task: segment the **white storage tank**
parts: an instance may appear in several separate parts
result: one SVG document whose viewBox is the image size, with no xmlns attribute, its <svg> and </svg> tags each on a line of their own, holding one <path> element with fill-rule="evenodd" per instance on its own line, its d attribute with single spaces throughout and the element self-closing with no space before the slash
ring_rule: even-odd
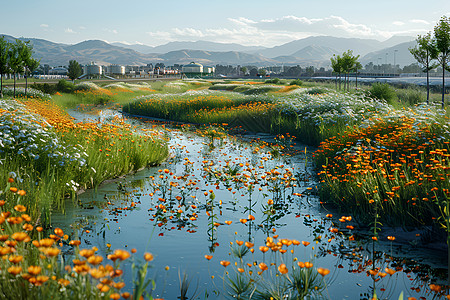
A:
<svg viewBox="0 0 450 300">
<path fill-rule="evenodd" d="M 117 65 L 110 65 L 108 68 L 108 72 L 109 74 L 118 75 L 125 75 L 125 66 Z"/>
<path fill-rule="evenodd" d="M 86 66 L 86 74 L 89 75 L 101 75 L 102 73 L 102 68 L 101 66 L 94 63 L 92 63 Z"/>
<path fill-rule="evenodd" d="M 199 74 L 203 73 L 203 65 L 202 65 L 198 63 L 191 62 L 191 63 L 182 67 L 182 72 L 185 73 L 199 73 Z"/>
</svg>

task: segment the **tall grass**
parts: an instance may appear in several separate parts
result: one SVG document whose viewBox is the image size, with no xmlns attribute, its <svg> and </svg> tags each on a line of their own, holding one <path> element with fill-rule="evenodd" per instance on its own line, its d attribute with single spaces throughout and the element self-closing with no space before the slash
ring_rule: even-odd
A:
<svg viewBox="0 0 450 300">
<path fill-rule="evenodd" d="M 31 208 L 30 213 L 34 219 L 41 219 L 42 223 L 49 224 L 52 208 L 63 208 L 63 199 L 67 196 L 72 196 L 79 191 L 97 186 L 106 179 L 113 178 L 139 169 L 146 166 L 158 164 L 168 156 L 168 149 L 157 132 L 135 132 L 123 120 L 114 119 L 109 123 L 76 123 L 63 111 L 49 101 L 28 99 L 18 102 L 14 100 L 3 100 L 0 116 L 4 128 L 0 140 L 2 145 L 0 155 L 2 166 L 0 174 L 0 180 L 6 182 L 9 172 L 15 172 L 19 178 L 20 188 L 27 189 L 29 195 L 26 199 L 27 203 L 19 203 Z"/>
</svg>

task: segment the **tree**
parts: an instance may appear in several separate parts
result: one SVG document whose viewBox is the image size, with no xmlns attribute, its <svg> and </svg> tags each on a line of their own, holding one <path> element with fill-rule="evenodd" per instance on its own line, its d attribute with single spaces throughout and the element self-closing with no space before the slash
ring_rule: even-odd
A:
<svg viewBox="0 0 450 300">
<path fill-rule="evenodd" d="M 32 51 L 33 47 L 25 42 L 26 47 L 24 47 L 22 53 L 22 57 L 25 75 L 26 84 L 25 87 L 25 95 L 27 95 L 28 80 L 28 74 L 32 73 L 35 70 L 39 67 L 39 60 L 34 59 L 32 56 Z"/>
<path fill-rule="evenodd" d="M 8 66 L 10 70 L 13 75 L 14 81 L 14 85 L 13 96 L 15 99 L 16 93 L 16 78 L 17 74 L 22 74 L 24 70 L 24 62 L 23 57 L 26 46 L 25 42 L 23 42 L 17 39 L 15 44 L 11 44 L 9 48 L 8 55 Z"/>
<path fill-rule="evenodd" d="M 355 56 L 353 54 L 352 50 L 348 50 L 342 54 L 342 68 L 345 74 L 344 89 L 345 91 L 345 83 L 347 86 L 347 92 L 349 89 L 349 81 L 350 83 L 349 77 L 349 73 L 355 69 L 355 66 L 360 56 L 359 55 Z"/>
<path fill-rule="evenodd" d="M 261 76 L 265 76 L 267 72 L 266 70 L 261 68 L 261 69 L 258 70 L 258 74 Z"/>
<path fill-rule="evenodd" d="M 335 53 L 331 58 L 331 62 L 333 70 L 334 73 L 335 71 L 336 77 L 336 82 L 335 80 L 336 86 L 336 90 L 337 88 L 337 80 L 339 75 L 339 91 L 341 88 L 341 74 L 343 71 L 343 60 L 339 55 L 335 55 Z"/>
<path fill-rule="evenodd" d="M 246 75 L 248 70 L 247 67 L 244 66 L 240 68 L 240 70 L 244 75 L 245 76 Z"/>
<path fill-rule="evenodd" d="M 441 103 L 443 109 L 444 107 L 445 82 L 445 70 L 450 71 L 448 64 L 450 53 L 450 20 L 447 16 L 443 16 L 435 27 L 434 29 L 435 43 L 438 52 L 437 59 L 439 63 L 442 68 L 442 101 Z"/>
<path fill-rule="evenodd" d="M 437 50 L 436 46 L 433 41 L 432 36 L 430 31 L 429 33 L 423 36 L 419 35 L 416 40 L 417 44 L 414 48 L 409 48 L 410 52 L 418 62 L 420 64 L 423 66 L 422 71 L 427 73 L 427 104 L 429 104 L 429 71 L 437 67 L 437 64 L 432 64 L 432 60 L 437 57 Z"/>
<path fill-rule="evenodd" d="M 8 73 L 9 70 L 8 65 L 8 60 L 9 44 L 5 39 L 3 35 L 0 39 L 0 98 L 3 98 L 3 76 Z"/>
<path fill-rule="evenodd" d="M 71 60 L 69 61 L 68 72 L 68 77 L 74 82 L 75 79 L 82 75 L 83 72 L 82 71 L 81 65 L 75 60 Z"/>
<path fill-rule="evenodd" d="M 358 87 L 358 70 L 362 69 L 363 68 L 362 64 L 358 61 L 356 61 L 354 65 L 355 79 L 356 84 L 355 85 L 356 90 Z"/>
</svg>

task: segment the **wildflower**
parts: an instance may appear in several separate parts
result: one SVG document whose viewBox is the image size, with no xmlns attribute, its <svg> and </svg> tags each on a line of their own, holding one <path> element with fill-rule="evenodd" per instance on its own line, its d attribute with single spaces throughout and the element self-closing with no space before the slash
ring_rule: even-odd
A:
<svg viewBox="0 0 450 300">
<path fill-rule="evenodd" d="M 213 256 L 211 255 L 206 255 L 204 256 L 207 260 L 211 260 Z"/>
<path fill-rule="evenodd" d="M 330 270 L 328 269 L 319 267 L 318 269 L 317 267 L 317 271 L 320 275 L 325 276 L 329 274 L 330 272 Z"/>
<path fill-rule="evenodd" d="M 10 274 L 15 275 L 19 274 L 22 270 L 22 267 L 18 266 L 12 266 L 7 269 L 7 270 Z"/>
<path fill-rule="evenodd" d="M 154 258 L 153 254 L 149 253 L 144 253 L 144 259 L 147 261 L 152 261 Z"/>
<path fill-rule="evenodd" d="M 228 261 L 223 260 L 219 262 L 221 263 L 220 264 L 225 267 L 226 267 L 231 263 Z"/>
<path fill-rule="evenodd" d="M 284 274 L 288 273 L 288 269 L 285 264 L 282 264 L 278 266 L 278 271 L 282 274 Z"/>
</svg>

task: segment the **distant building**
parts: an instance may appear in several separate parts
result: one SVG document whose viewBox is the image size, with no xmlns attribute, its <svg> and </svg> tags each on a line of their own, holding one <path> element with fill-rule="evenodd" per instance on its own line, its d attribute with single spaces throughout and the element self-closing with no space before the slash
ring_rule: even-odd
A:
<svg viewBox="0 0 450 300">
<path fill-rule="evenodd" d="M 125 75 L 125 66 L 117 65 L 111 64 L 113 65 L 108 66 L 106 69 L 107 72 L 105 73 L 112 75 Z"/>
<path fill-rule="evenodd" d="M 48 71 L 48 75 L 66 75 L 68 74 L 68 70 L 66 68 L 60 67 L 57 67 L 53 68 L 49 70 Z"/>
<path fill-rule="evenodd" d="M 192 62 L 190 64 L 182 66 L 182 73 L 187 77 L 191 78 L 196 77 L 211 76 L 215 72 L 215 68 L 214 67 L 210 67 L 204 66 L 198 63 Z"/>
<path fill-rule="evenodd" d="M 102 75 L 103 73 L 103 71 L 102 66 L 98 65 L 93 62 L 92 61 L 89 65 L 85 65 L 84 70 L 85 75 L 89 77 L 98 77 Z"/>
</svg>

